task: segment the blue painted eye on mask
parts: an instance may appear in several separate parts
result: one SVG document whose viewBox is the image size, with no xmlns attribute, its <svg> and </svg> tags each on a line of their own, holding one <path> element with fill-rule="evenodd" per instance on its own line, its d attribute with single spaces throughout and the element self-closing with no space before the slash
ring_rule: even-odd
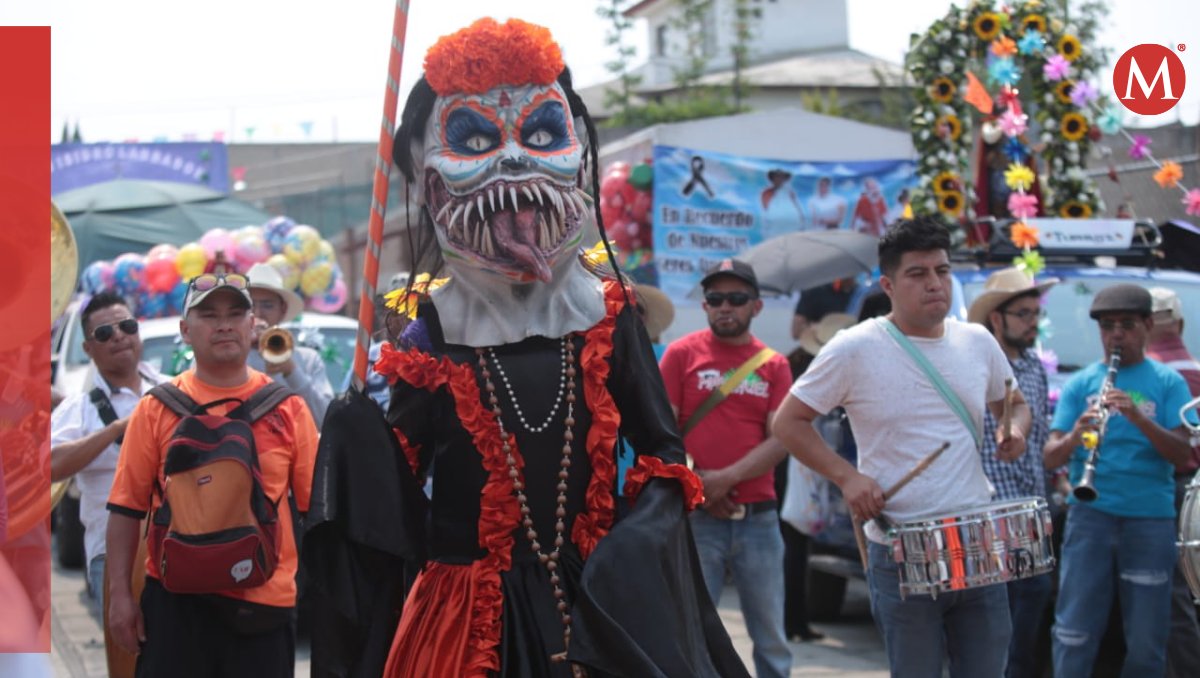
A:
<svg viewBox="0 0 1200 678">
<path fill-rule="evenodd" d="M 495 124 L 476 111 L 463 107 L 452 111 L 447 118 L 446 129 L 447 143 L 451 150 L 457 154 L 472 156 L 485 154 L 496 149 L 500 143 L 500 131 Z"/>
<path fill-rule="evenodd" d="M 522 144 L 538 151 L 555 151 L 565 149 L 571 144 L 565 112 L 561 102 L 555 101 L 546 101 L 526 117 L 520 131 Z"/>
</svg>

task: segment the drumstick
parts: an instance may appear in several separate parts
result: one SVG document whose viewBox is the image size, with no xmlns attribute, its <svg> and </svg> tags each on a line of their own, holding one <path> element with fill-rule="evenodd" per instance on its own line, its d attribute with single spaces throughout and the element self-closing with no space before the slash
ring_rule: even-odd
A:
<svg viewBox="0 0 1200 678">
<path fill-rule="evenodd" d="M 1012 429 L 1012 398 L 1013 394 L 1012 385 L 1012 378 L 1005 378 L 1005 394 L 1003 404 L 1003 410 L 1001 426 L 1003 433 L 1003 437 L 1006 439 L 1011 437 Z"/>
<path fill-rule="evenodd" d="M 925 470 L 948 448 L 950 443 L 946 441 L 938 448 L 924 458 L 911 470 L 897 482 L 884 492 L 884 502 L 891 498 L 912 480 Z M 868 569 L 868 560 L 865 534 L 862 521 L 856 517 L 852 517 L 852 523 L 853 529 L 864 570 Z"/>
<path fill-rule="evenodd" d="M 949 447 L 950 443 L 946 441 L 938 448 L 924 458 L 910 471 L 892 486 L 884 492 L 884 502 L 890 499 L 912 480 L 924 471 Z"/>
</svg>

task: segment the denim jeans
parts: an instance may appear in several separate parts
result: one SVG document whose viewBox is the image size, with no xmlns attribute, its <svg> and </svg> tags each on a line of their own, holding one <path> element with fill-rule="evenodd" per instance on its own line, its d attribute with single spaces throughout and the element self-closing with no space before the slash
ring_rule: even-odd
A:
<svg viewBox="0 0 1200 678">
<path fill-rule="evenodd" d="M 98 611 L 103 615 L 103 596 L 106 556 L 102 554 L 95 557 L 89 562 L 87 572 L 87 578 L 88 592 L 91 598 L 96 602 Z"/>
<path fill-rule="evenodd" d="M 1171 600 L 1171 622 L 1167 654 L 1167 678 L 1194 678 L 1200 675 L 1200 629 L 1191 593 L 1178 563 L 1173 574 Z M 1175 506 L 1178 521 L 1182 502 L 1184 498 L 1190 475 L 1177 474 Z"/>
<path fill-rule="evenodd" d="M 784 634 L 783 621 L 783 564 L 784 550 L 777 511 L 766 511 L 753 514 L 742 520 L 725 520 L 716 518 L 701 508 L 691 513 L 691 525 L 707 589 L 714 605 L 719 602 L 727 570 L 732 572 L 747 630 L 753 644 L 753 656 L 756 674 L 760 678 L 787 678 L 791 669 L 791 653 Z"/>
<path fill-rule="evenodd" d="M 1007 590 L 1012 628 L 1012 639 L 1009 646 L 1006 678 L 1039 678 L 1042 674 L 1040 667 L 1036 666 L 1037 659 L 1036 652 L 1039 633 L 1042 627 L 1042 619 L 1050 601 L 1053 585 L 1052 574 L 1048 573 L 1033 577 L 1012 581 L 1007 584 Z"/>
<path fill-rule="evenodd" d="M 998 678 L 1004 674 L 1012 630 L 1006 586 L 997 585 L 940 593 L 934 598 L 929 595 L 909 595 L 904 599 L 900 598 L 898 569 L 889 547 L 870 542 L 868 581 L 870 589 L 872 614 L 883 636 L 892 676 L 896 678 L 941 678 L 945 656 L 949 654 L 950 678 Z"/>
<path fill-rule="evenodd" d="M 1144 678 L 1164 675 L 1170 616 L 1171 576 L 1176 562 L 1175 523 L 1172 518 L 1124 518 L 1099 511 L 1083 504 L 1075 504 L 1069 510 L 1065 529 L 1053 641 L 1053 662 L 1056 676 L 1090 676 L 1107 623 L 1114 593 L 1119 596 L 1127 652 L 1121 676 Z"/>
</svg>

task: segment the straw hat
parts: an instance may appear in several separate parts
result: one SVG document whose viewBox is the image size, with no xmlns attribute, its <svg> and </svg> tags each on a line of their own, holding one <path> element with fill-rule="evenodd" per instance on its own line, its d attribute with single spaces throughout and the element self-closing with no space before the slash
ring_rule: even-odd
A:
<svg viewBox="0 0 1200 678">
<path fill-rule="evenodd" d="M 995 271 L 986 280 L 983 292 L 972 302 L 968 311 L 968 322 L 984 324 L 991 312 L 1011 299 L 1034 290 L 1040 295 L 1060 281 L 1056 278 L 1050 278 L 1036 284 L 1032 276 L 1017 268 L 1012 267 Z"/>
<path fill-rule="evenodd" d="M 285 303 L 286 309 L 281 322 L 292 320 L 304 310 L 304 303 L 300 296 L 294 291 L 284 287 L 281 275 L 275 267 L 265 263 L 256 263 L 247 272 L 248 285 L 250 289 L 265 289 L 279 294 Z"/>
<path fill-rule="evenodd" d="M 636 303 L 645 308 L 644 322 L 648 335 L 652 338 L 658 338 L 671 325 L 675 316 L 675 308 L 672 302 L 661 290 L 651 285 L 639 283 L 635 285 Z"/>
<path fill-rule="evenodd" d="M 853 326 L 859 321 L 854 316 L 844 313 L 828 313 L 819 322 L 806 328 L 802 333 L 799 340 L 800 347 L 815 357 L 825 345 L 829 343 L 838 332 Z"/>
</svg>

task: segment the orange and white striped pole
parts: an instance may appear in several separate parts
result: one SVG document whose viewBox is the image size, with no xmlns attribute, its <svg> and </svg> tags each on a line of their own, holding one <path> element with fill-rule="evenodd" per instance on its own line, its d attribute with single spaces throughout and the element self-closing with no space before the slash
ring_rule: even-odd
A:
<svg viewBox="0 0 1200 678">
<path fill-rule="evenodd" d="M 385 218 L 389 191 L 389 176 L 393 163 L 393 135 L 395 131 L 401 69 L 410 0 L 396 0 L 382 123 L 374 174 L 368 229 L 368 238 L 364 257 L 363 282 L 359 308 L 359 323 L 353 371 L 354 387 L 361 391 L 365 383 L 369 349 L 374 319 L 374 301 L 376 297 Z"/>
</svg>

